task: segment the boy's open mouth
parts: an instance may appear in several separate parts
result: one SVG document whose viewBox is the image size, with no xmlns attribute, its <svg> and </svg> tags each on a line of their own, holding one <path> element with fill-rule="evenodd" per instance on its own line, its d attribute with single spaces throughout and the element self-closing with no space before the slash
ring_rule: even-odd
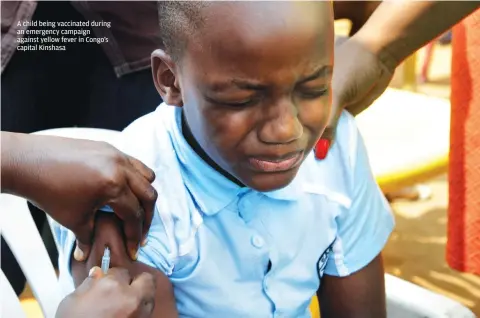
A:
<svg viewBox="0 0 480 318">
<path fill-rule="evenodd" d="M 298 151 L 289 154 L 285 156 L 274 158 L 260 157 L 253 157 L 249 158 L 249 163 L 253 170 L 261 172 L 282 172 L 290 170 L 297 167 L 302 161 L 304 156 L 304 151 Z"/>
</svg>

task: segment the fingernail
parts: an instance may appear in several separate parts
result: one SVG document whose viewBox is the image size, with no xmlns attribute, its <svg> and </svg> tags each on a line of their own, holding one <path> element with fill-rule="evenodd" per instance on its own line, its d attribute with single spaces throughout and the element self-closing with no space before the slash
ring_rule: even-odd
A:
<svg viewBox="0 0 480 318">
<path fill-rule="evenodd" d="M 147 245 L 148 241 L 148 237 L 146 237 L 142 240 L 141 245 L 141 247 L 145 247 Z"/>
<path fill-rule="evenodd" d="M 132 260 L 136 261 L 138 257 L 138 250 L 134 249 L 131 249 L 130 251 L 130 255 L 132 259 Z"/>
<path fill-rule="evenodd" d="M 79 245 L 77 245 L 74 252 L 74 256 L 75 260 L 79 261 L 83 261 L 84 259 L 84 252 L 77 246 Z"/>
<path fill-rule="evenodd" d="M 325 159 L 328 153 L 330 145 L 330 140 L 321 138 L 317 143 L 315 147 L 315 156 L 316 158 L 321 160 Z"/>
<path fill-rule="evenodd" d="M 92 267 L 89 272 L 89 276 L 92 277 L 93 276 L 95 272 L 97 267 Z"/>
</svg>

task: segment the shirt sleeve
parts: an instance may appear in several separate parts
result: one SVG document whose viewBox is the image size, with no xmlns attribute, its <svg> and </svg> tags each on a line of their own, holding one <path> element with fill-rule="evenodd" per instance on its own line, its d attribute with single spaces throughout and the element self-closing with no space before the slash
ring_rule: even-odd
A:
<svg viewBox="0 0 480 318">
<path fill-rule="evenodd" d="M 69 230 L 58 223 L 49 216 L 47 214 L 47 219 L 49 223 L 52 233 L 55 242 L 58 250 L 58 260 L 59 280 L 59 284 L 61 291 L 62 295 L 65 296 L 69 294 L 75 290 L 73 278 L 71 274 L 70 261 L 76 239 L 74 234 Z"/>
<path fill-rule="evenodd" d="M 344 209 L 336 218 L 337 234 L 330 253 L 325 270 L 326 275 L 339 276 L 347 276 L 360 270 L 370 263 L 383 249 L 394 227 L 394 218 L 390 207 L 379 187 L 374 177 L 370 166 L 366 148 L 362 138 L 355 125 L 355 133 L 350 135 L 354 137 L 353 148 L 350 157 L 351 176 L 350 183 L 352 203 L 348 209 Z"/>
<path fill-rule="evenodd" d="M 163 272 L 167 276 L 171 276 L 173 269 L 173 261 L 171 237 L 168 234 L 165 224 L 157 210 L 155 210 L 151 226 L 148 233 L 146 246 L 140 248 L 138 256 L 138 261 L 157 269 Z"/>
</svg>

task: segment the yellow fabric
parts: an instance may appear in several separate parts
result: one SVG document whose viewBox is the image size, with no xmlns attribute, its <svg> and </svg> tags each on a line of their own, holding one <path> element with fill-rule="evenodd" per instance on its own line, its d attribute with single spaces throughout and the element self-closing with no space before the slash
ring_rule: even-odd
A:
<svg viewBox="0 0 480 318">
<path fill-rule="evenodd" d="M 312 314 L 312 318 L 320 318 L 320 311 L 318 301 L 316 296 L 315 295 L 312 299 L 311 305 L 310 306 L 310 310 Z"/>
<path fill-rule="evenodd" d="M 416 69 L 417 53 L 415 53 L 410 56 L 404 61 L 403 76 L 403 89 L 409 90 L 412 91 L 416 91 L 417 89 L 417 76 Z"/>
</svg>

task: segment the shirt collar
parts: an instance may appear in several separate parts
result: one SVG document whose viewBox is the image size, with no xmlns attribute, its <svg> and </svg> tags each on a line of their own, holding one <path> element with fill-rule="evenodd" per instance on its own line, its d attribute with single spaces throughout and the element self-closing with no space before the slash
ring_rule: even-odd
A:
<svg viewBox="0 0 480 318">
<path fill-rule="evenodd" d="M 170 132 L 174 148 L 181 167 L 185 183 L 190 193 L 199 207 L 201 211 L 207 215 L 213 215 L 219 212 L 232 203 L 240 195 L 246 192 L 255 190 L 242 187 L 228 179 L 205 162 L 192 148 L 185 139 L 182 132 L 182 108 L 175 106 L 174 115 L 174 119 L 171 123 Z M 264 195 L 270 198 L 278 200 L 297 200 L 302 191 L 301 175 L 299 171 L 299 175 L 288 185 L 284 188 L 268 192 L 260 192 Z M 165 107 L 174 107 L 165 105 Z"/>
</svg>

